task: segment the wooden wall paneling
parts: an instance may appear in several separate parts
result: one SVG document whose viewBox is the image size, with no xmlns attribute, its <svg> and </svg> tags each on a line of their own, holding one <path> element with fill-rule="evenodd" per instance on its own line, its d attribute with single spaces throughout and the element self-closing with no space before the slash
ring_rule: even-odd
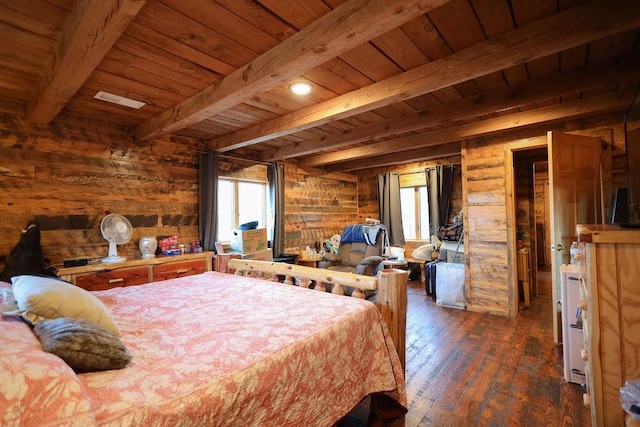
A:
<svg viewBox="0 0 640 427">
<path fill-rule="evenodd" d="M 377 175 L 381 173 L 390 172 L 395 172 L 401 174 L 401 185 L 424 185 L 425 181 L 424 174 L 425 169 L 440 164 L 451 164 L 455 166 L 449 222 L 452 222 L 452 218 L 462 209 L 462 201 L 460 157 L 455 155 L 454 157 L 435 161 L 423 161 L 410 163 L 399 165 L 365 169 L 357 171 L 359 192 L 358 190 L 358 215 L 361 221 L 368 217 L 378 218 L 377 181 Z"/>
<path fill-rule="evenodd" d="M 20 238 L 20 232 L 29 220 L 34 219 L 41 223 L 42 246 L 46 257 L 54 264 L 73 258 L 101 258 L 107 255 L 108 244 L 99 231 L 99 223 L 107 212 L 123 214 L 132 222 L 134 233 L 130 242 L 117 248 L 119 253 L 129 258 L 139 256 L 138 241 L 142 235 L 178 235 L 182 243 L 197 239 L 197 149 L 201 146 L 201 142 L 179 137 L 163 138 L 131 148 L 131 134 L 125 130 L 84 119 L 65 121 L 63 115 L 49 126 L 31 125 L 11 116 L 0 115 L 0 156 L 3 160 L 0 178 L 0 190 L 2 195 L 0 232 L 6 237 L 0 244 L 0 256 L 7 255 Z"/>
<path fill-rule="evenodd" d="M 466 274 L 467 310 L 488 312 L 505 316 L 511 316 L 510 299 L 510 276 L 508 259 L 499 260 L 493 257 L 485 261 L 484 253 L 486 250 L 507 251 L 507 227 L 506 216 L 504 151 L 502 144 L 488 144 L 481 141 L 468 141 L 462 147 L 463 200 L 465 205 L 464 213 L 465 225 L 465 250 L 467 270 Z M 484 244 L 481 249 L 475 245 L 480 242 Z M 496 180 L 503 182 L 502 186 L 496 185 Z M 483 186 L 484 181 L 489 181 L 487 187 Z"/>
<path fill-rule="evenodd" d="M 640 370 L 638 355 L 640 348 L 640 334 L 637 333 L 636 326 L 640 320 L 640 300 L 635 279 L 640 273 L 640 266 L 637 261 L 640 257 L 640 233 L 634 230 L 619 230 L 613 227 L 597 225 L 581 225 L 581 239 L 586 240 L 586 253 L 584 297 L 588 305 L 585 315 L 584 329 L 585 333 L 585 347 L 589 354 L 586 367 L 588 392 L 590 399 L 592 425 L 623 425 L 624 413 L 620 405 L 620 389 L 626 380 L 639 378 Z"/>
<path fill-rule="evenodd" d="M 512 150 L 521 150 L 546 145 L 539 136 L 510 141 L 489 140 L 485 142 L 479 141 L 468 141 L 464 144 L 463 155 L 463 189 L 465 205 L 465 219 L 469 218 L 467 231 L 468 235 L 465 246 L 468 262 L 468 271 L 475 272 L 467 275 L 467 288 L 469 301 L 468 310 L 488 311 L 491 306 L 494 313 L 513 316 L 517 313 L 512 284 L 515 261 L 508 256 L 502 261 L 507 268 L 503 270 L 499 269 L 484 270 L 485 274 L 495 283 L 501 283 L 500 288 L 507 292 L 496 291 L 493 295 L 482 288 L 487 277 L 478 278 L 478 264 L 483 262 L 482 253 L 488 249 L 484 246 L 481 251 L 476 252 L 478 242 L 495 245 L 496 251 L 505 251 L 508 255 L 512 249 L 511 235 L 515 235 L 515 230 L 511 231 L 510 224 L 515 224 L 517 196 L 505 188 L 505 183 L 513 182 L 505 155 Z M 610 147 L 615 147 L 615 141 L 611 141 L 616 132 L 614 126 L 588 128 L 575 133 L 600 136 L 608 139 Z M 603 175 L 611 175 L 610 161 L 603 155 Z M 535 212 L 527 213 L 530 209 L 527 201 L 521 207 L 526 211 L 525 215 L 535 219 Z M 479 301 L 478 295 L 486 295 L 492 301 Z M 508 307 L 512 307 L 503 312 L 499 310 Z M 502 221 L 505 226 L 497 226 Z M 513 205 L 506 204 L 510 199 Z M 524 193 L 519 196 L 527 198 Z M 501 301 L 500 297 L 507 298 Z"/>
<path fill-rule="evenodd" d="M 285 247 L 287 252 L 291 253 L 307 246 L 312 247 L 316 242 L 320 244 L 334 234 L 342 234 L 345 225 L 358 222 L 358 183 L 355 175 L 340 173 L 326 174 L 319 170 L 304 170 L 291 163 L 285 163 Z"/>
<path fill-rule="evenodd" d="M 618 315 L 623 329 L 622 340 L 622 345 L 624 352 L 622 359 L 622 363 L 624 367 L 623 380 L 632 379 L 637 379 L 640 374 L 640 361 L 638 357 L 640 353 L 640 336 L 635 329 L 640 319 L 640 292 L 637 291 L 637 287 L 629 286 L 627 281 L 627 286 L 621 286 L 620 290 L 619 301 L 625 302 L 620 305 L 621 311 Z M 620 262 L 620 278 L 636 278 L 640 277 L 640 265 L 637 260 L 640 259 L 640 249 L 639 245 L 625 244 L 620 246 L 618 251 Z"/>
</svg>

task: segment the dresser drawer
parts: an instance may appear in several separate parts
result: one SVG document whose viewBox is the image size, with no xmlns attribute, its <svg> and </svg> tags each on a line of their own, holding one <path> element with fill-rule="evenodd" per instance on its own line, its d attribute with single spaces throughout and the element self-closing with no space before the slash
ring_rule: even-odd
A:
<svg viewBox="0 0 640 427">
<path fill-rule="evenodd" d="M 153 281 L 155 282 L 168 279 L 187 276 L 201 273 L 207 271 L 206 260 L 200 258 L 199 260 L 183 261 L 167 263 L 153 266 Z"/>
<path fill-rule="evenodd" d="M 75 284 L 80 287 L 92 291 L 104 290 L 116 287 L 121 287 L 144 284 L 149 282 L 149 267 L 140 267 L 124 268 L 106 272 L 89 273 L 85 274 L 79 274 L 75 276 Z"/>
</svg>

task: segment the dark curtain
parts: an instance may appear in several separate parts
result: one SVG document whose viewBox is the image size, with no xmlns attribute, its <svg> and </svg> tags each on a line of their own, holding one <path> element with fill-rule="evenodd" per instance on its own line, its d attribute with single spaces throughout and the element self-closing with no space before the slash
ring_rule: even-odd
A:
<svg viewBox="0 0 640 427">
<path fill-rule="evenodd" d="M 284 254 L 284 164 L 275 162 L 272 162 L 268 167 L 269 198 L 270 208 L 270 221 L 273 226 L 270 237 L 272 244 L 272 250 L 274 258 Z"/>
<path fill-rule="evenodd" d="M 438 236 L 438 227 L 447 224 L 449 216 L 451 194 L 452 190 L 453 170 L 454 166 L 449 165 L 445 166 L 440 165 L 433 168 L 426 169 L 426 177 L 428 198 L 429 210 L 430 235 Z"/>
<path fill-rule="evenodd" d="M 386 227 L 390 245 L 404 245 L 405 243 L 402 221 L 400 194 L 399 174 L 395 173 L 386 173 L 377 175 L 378 181 L 378 199 L 380 220 Z"/>
<path fill-rule="evenodd" d="M 199 235 L 203 250 L 208 251 L 212 251 L 216 248 L 214 245 L 217 239 L 217 224 L 218 220 L 217 215 L 218 177 L 219 172 L 218 163 L 218 152 L 200 153 L 199 166 L 199 216 L 198 220 L 199 228 Z"/>
</svg>

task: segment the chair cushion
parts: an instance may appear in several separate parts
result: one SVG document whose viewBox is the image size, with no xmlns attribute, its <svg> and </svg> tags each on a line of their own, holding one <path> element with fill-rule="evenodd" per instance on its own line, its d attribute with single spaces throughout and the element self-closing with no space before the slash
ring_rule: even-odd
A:
<svg viewBox="0 0 640 427">
<path fill-rule="evenodd" d="M 362 265 L 366 265 L 375 266 L 381 263 L 383 259 L 381 256 L 370 256 L 363 259 L 360 264 Z"/>
</svg>

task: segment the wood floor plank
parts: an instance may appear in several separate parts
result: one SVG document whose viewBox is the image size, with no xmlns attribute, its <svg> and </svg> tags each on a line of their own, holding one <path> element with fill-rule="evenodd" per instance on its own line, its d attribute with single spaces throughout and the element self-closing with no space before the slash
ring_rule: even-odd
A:
<svg viewBox="0 0 640 427">
<path fill-rule="evenodd" d="M 550 297 L 540 296 L 533 298 L 530 308 L 521 310 L 516 319 L 437 306 L 432 298 L 426 295 L 423 283 L 412 281 L 408 284 L 407 347 L 406 383 L 409 409 L 404 419 L 390 421 L 380 424 L 393 427 L 447 426 L 590 426 L 589 410 L 581 404 L 584 387 L 566 382 L 563 377 L 562 346 L 553 342 L 552 319 L 553 305 Z M 363 403 L 342 422 L 342 426 L 363 426 L 367 424 L 368 411 Z"/>
</svg>

